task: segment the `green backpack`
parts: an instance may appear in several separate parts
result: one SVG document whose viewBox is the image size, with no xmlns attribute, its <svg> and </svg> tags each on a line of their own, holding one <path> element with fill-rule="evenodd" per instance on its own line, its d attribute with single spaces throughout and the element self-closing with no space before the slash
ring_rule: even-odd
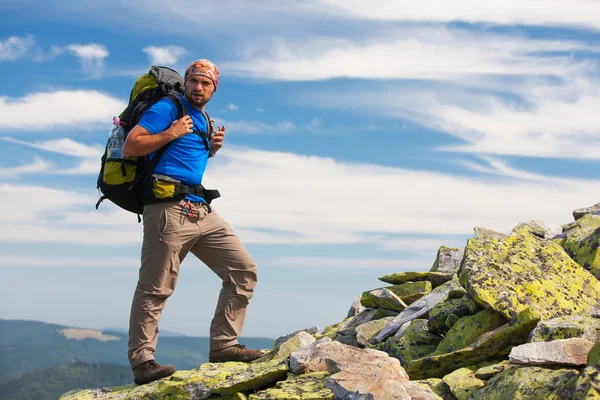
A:
<svg viewBox="0 0 600 400">
<path fill-rule="evenodd" d="M 102 194 L 96 205 L 96 210 L 104 199 L 108 199 L 121 208 L 139 215 L 143 213 L 142 191 L 144 183 L 148 181 L 161 157 L 172 142 L 159 149 L 151 159 L 148 155 L 136 157 L 116 158 L 109 158 L 109 139 L 102 157 L 100 171 L 97 182 L 97 188 Z M 155 103 L 165 97 L 170 98 L 178 108 L 178 120 L 188 113 L 179 97 L 184 93 L 184 82 L 179 73 L 167 67 L 153 66 L 147 73 L 138 77 L 131 91 L 128 105 L 119 118 L 120 123 L 123 127 L 124 134 L 123 142 L 131 130 L 139 121 L 145 112 Z M 206 149 L 211 135 L 211 126 L 209 116 L 205 114 L 207 120 L 208 132 L 200 132 Z"/>
</svg>

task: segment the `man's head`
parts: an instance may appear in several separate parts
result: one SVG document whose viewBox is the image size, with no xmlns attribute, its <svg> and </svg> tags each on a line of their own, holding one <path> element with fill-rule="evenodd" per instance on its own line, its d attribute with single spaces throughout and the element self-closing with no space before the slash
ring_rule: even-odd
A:
<svg viewBox="0 0 600 400">
<path fill-rule="evenodd" d="M 185 96 L 190 103 L 196 107 L 202 108 L 209 101 L 216 90 L 219 82 L 219 70 L 213 63 L 208 60 L 203 59 L 192 62 L 186 70 L 184 77 L 185 87 Z"/>
</svg>

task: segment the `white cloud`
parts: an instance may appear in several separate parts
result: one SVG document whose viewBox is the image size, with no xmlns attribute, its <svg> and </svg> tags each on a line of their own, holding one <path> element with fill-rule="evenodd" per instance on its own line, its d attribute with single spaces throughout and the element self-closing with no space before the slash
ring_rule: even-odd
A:
<svg viewBox="0 0 600 400">
<path fill-rule="evenodd" d="M 68 138 L 40 141 L 29 142 L 16 139 L 9 137 L 0 137 L 0 140 L 50 152 L 65 155 L 81 158 L 100 158 L 104 150 L 98 146 L 89 146 Z"/>
<path fill-rule="evenodd" d="M 52 267 L 76 267 L 80 268 L 93 267 L 122 267 L 139 268 L 140 259 L 130 257 L 102 257 L 98 258 L 84 257 L 65 257 L 31 256 L 19 254 L 20 255 L 0 255 L 0 267 L 17 267 L 22 266 L 29 267 L 33 266 Z"/>
<path fill-rule="evenodd" d="M 94 43 L 93 43 L 83 45 L 79 44 L 72 44 L 67 47 L 69 51 L 79 58 L 83 69 L 87 73 L 94 76 L 99 76 L 102 74 L 104 67 L 104 59 L 109 56 L 109 53 L 105 46 Z"/>
<path fill-rule="evenodd" d="M 600 181 L 546 177 L 541 181 L 537 175 L 517 174 L 513 168 L 499 180 L 489 176 L 479 178 L 362 164 L 343 163 L 327 158 L 228 147 L 223 149 L 209 166 L 204 183 L 207 188 L 219 188 L 223 197 L 212 203 L 215 208 L 232 226 L 245 243 L 286 244 L 372 244 L 385 249 L 413 253 L 418 261 L 427 258 L 428 264 L 432 263 L 433 252 L 441 245 L 460 246 L 459 240 L 447 235 L 471 236 L 473 227 L 480 226 L 507 233 L 519 222 L 534 219 L 543 220 L 555 230 L 572 219 L 570 214 L 573 209 L 597 203 Z M 97 198 L 93 189 L 83 193 L 41 187 L 0 184 L 3 206 L 0 210 L 0 241 L 52 242 L 94 245 L 123 245 L 140 244 L 141 228 L 135 215 L 116 208 L 107 201 L 97 210 L 93 209 Z M 28 213 L 14 213 L 14 209 L 28 209 Z M 508 179 L 511 174 L 519 179 Z"/>
<path fill-rule="evenodd" d="M 189 53 L 185 48 L 178 46 L 163 46 L 165 47 L 148 46 L 142 50 L 148 55 L 149 61 L 153 64 L 167 65 L 171 65 L 176 64 L 180 56 L 187 54 Z"/>
<path fill-rule="evenodd" d="M 263 79 L 298 81 L 348 77 L 370 79 L 420 79 L 455 80 L 478 75 L 559 75 L 587 70 L 591 65 L 572 59 L 570 52 L 583 51 L 600 52 L 600 47 L 572 41 L 548 40 L 535 40 L 513 35 L 505 35 L 439 27 L 404 27 L 387 36 L 356 40 L 335 38 L 305 38 L 301 41 L 291 42 L 276 40 L 267 46 L 263 43 L 246 47 L 240 60 L 223 64 L 223 67 L 239 75 Z M 549 53 L 558 53 L 550 57 Z"/>
<path fill-rule="evenodd" d="M 112 121 L 112 117 L 119 114 L 126 107 L 127 103 L 100 92 L 86 90 L 68 91 L 61 91 L 36 93 L 17 98 L 11 98 L 0 95 L 0 131 L 40 131 L 62 126 L 71 126 L 78 129 L 88 129 L 99 124 L 105 124 L 108 133 L 108 127 Z"/>
<path fill-rule="evenodd" d="M 42 62 L 49 61 L 66 52 L 67 50 L 66 48 L 54 45 L 53 44 L 48 52 L 47 52 L 40 48 L 36 48 L 33 58 L 35 62 Z"/>
<path fill-rule="evenodd" d="M 36 157 L 32 163 L 19 166 L 4 168 L 0 167 L 0 176 L 10 178 L 14 178 L 24 174 L 36 174 L 45 173 L 49 170 L 53 169 L 54 165 L 42 159 Z"/>
<path fill-rule="evenodd" d="M 359 0 L 317 0 L 321 5 L 330 6 L 331 12 L 359 19 L 386 21 L 425 22 L 446 22 L 459 21 L 473 23 L 488 23 L 502 25 L 542 25 L 580 27 L 594 29 L 600 29 L 600 22 L 596 16 L 600 14 L 600 3 L 594 0 L 571 0 L 567 2 L 560 0 L 501 0 L 483 2 L 476 0 L 454 0 L 450 2 L 437 0 L 426 0 L 400 3 L 394 0 L 373 0 L 366 2 Z"/>
<path fill-rule="evenodd" d="M 226 108 L 227 108 L 227 110 L 231 111 L 235 111 L 239 110 L 239 107 L 233 103 L 229 103 Z"/>
<path fill-rule="evenodd" d="M 284 121 L 274 124 L 269 124 L 258 121 L 243 121 L 221 121 L 218 123 L 226 125 L 227 132 L 246 134 L 274 134 L 283 133 L 291 131 L 295 128 L 294 124 L 288 121 Z"/>
<path fill-rule="evenodd" d="M 16 36 L 12 36 L 5 40 L 4 41 L 0 40 L 0 61 L 11 61 L 19 58 L 24 56 L 35 45 L 35 41 L 32 35 L 28 35 L 23 37 Z"/>
</svg>

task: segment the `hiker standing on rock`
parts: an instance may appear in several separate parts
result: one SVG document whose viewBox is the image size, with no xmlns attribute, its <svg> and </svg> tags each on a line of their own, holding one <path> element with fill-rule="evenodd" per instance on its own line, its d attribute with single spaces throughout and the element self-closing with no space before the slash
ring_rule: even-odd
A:
<svg viewBox="0 0 600 400">
<path fill-rule="evenodd" d="M 175 368 L 170 365 L 162 366 L 154 361 L 160 316 L 169 296 L 174 292 L 181 262 L 190 251 L 222 279 L 222 285 L 210 331 L 210 345 L 209 362 L 250 361 L 261 357 L 262 351 L 246 349 L 236 341 L 243 328 L 247 306 L 257 283 L 257 269 L 254 261 L 230 227 L 209 205 L 211 194 L 200 185 L 208 161 L 222 146 L 226 126 L 219 127 L 210 138 L 210 142 L 196 132 L 210 132 L 210 122 L 204 109 L 218 87 L 219 71 L 213 63 L 207 60 L 197 60 L 188 67 L 184 76 L 184 95 L 180 99 L 189 114 L 178 119 L 178 107 L 171 98 L 163 98 L 148 109 L 135 127 L 128 134 L 123 149 L 124 157 L 153 154 L 163 146 L 171 143 L 160 159 L 149 182 L 143 190 L 146 201 L 143 212 L 143 240 L 139 278 L 132 302 L 129 332 L 128 356 L 136 384 L 143 384 L 174 374 Z"/>
</svg>

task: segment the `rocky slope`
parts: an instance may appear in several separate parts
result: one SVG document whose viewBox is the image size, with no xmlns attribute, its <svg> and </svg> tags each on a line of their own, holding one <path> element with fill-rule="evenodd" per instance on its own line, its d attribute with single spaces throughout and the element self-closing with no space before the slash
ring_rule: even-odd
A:
<svg viewBox="0 0 600 400">
<path fill-rule="evenodd" d="M 553 236 L 541 222 L 533 221 L 520 224 L 508 235 L 475 227 L 475 237 L 468 240 L 464 250 L 441 247 L 431 271 L 395 273 L 378 278 L 389 285 L 367 290 L 357 298 L 345 319 L 318 332 L 314 329 L 294 333 L 277 340 L 273 349 L 261 359 L 249 364 L 236 363 L 204 364 L 196 369 L 178 372 L 170 378 L 139 387 L 100 388 L 65 393 L 61 400 L 114 399 L 360 399 L 421 399 L 600 399 L 600 280 L 600 256 L 598 252 L 600 237 L 600 209 L 599 205 L 573 211 L 575 222 L 564 226 L 562 233 Z"/>
</svg>

